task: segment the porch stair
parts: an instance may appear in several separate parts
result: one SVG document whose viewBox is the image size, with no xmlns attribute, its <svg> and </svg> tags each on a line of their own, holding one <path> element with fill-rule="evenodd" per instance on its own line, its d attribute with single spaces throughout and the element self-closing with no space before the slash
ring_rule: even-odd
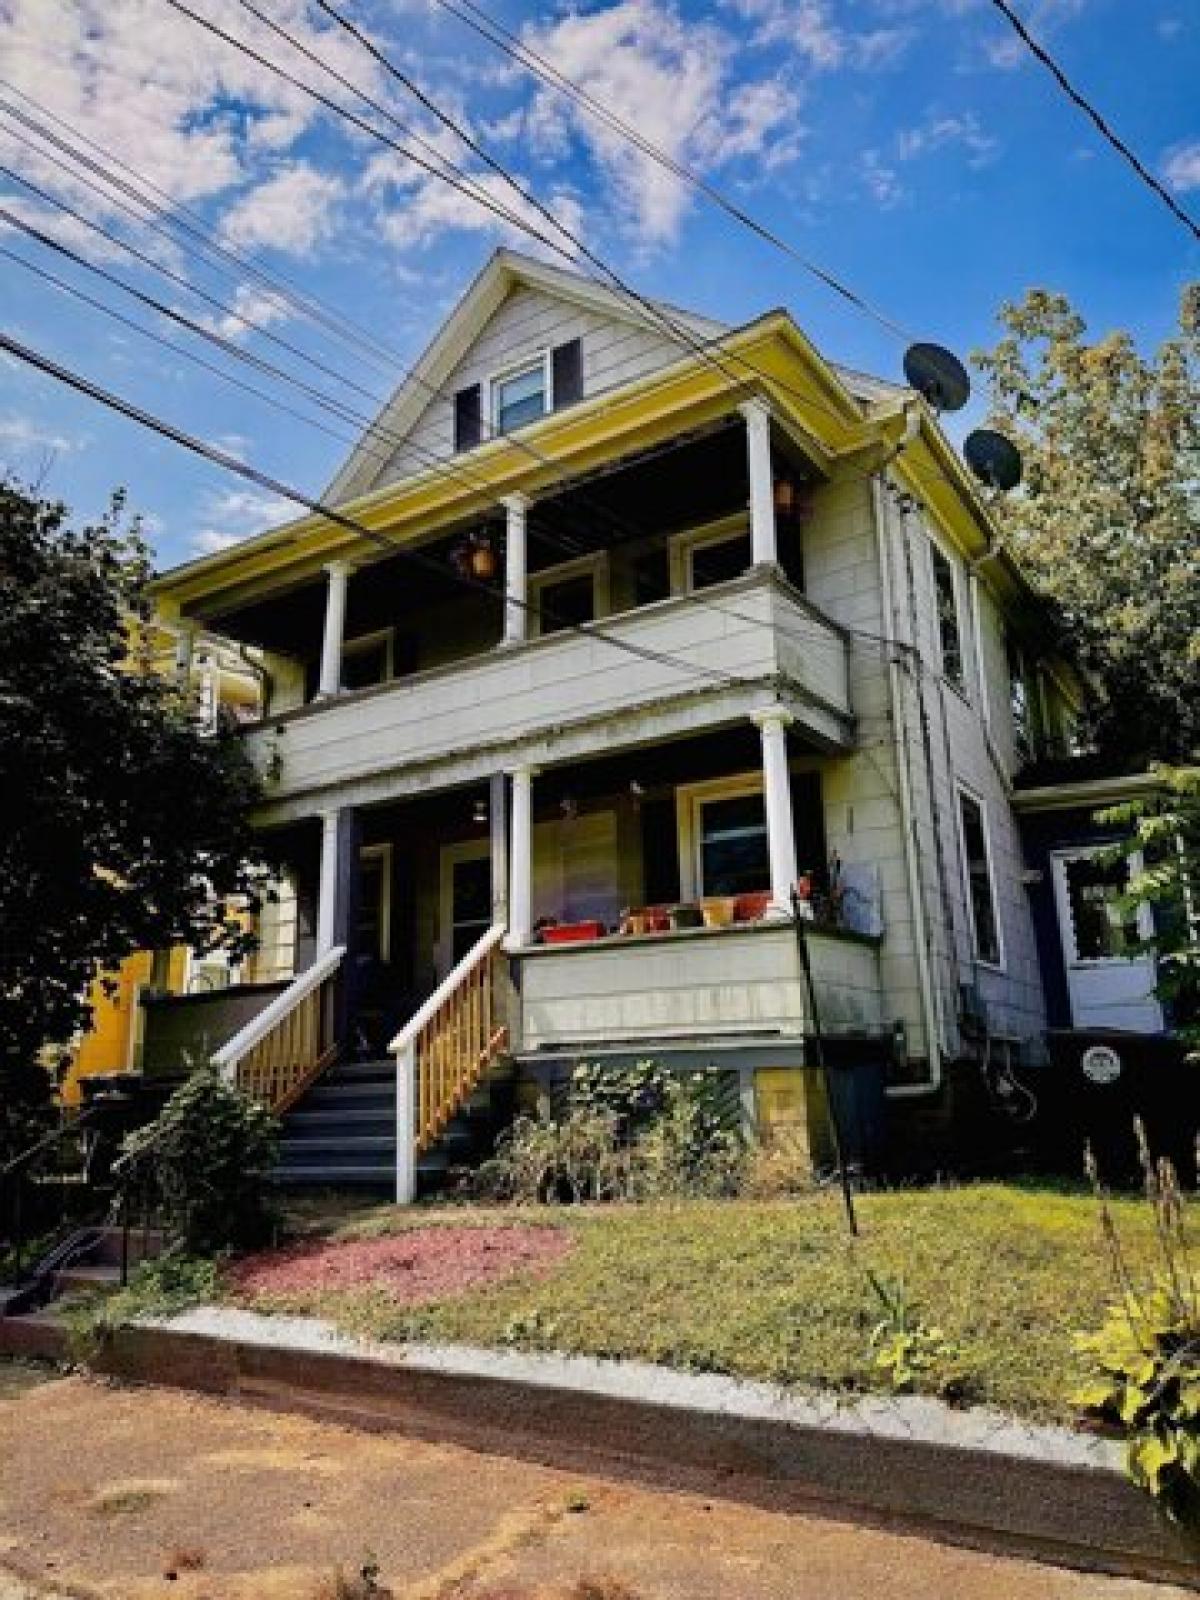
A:
<svg viewBox="0 0 1200 1600">
<path fill-rule="evenodd" d="M 340 1187 L 394 1192 L 396 1180 L 396 1061 L 394 1057 L 342 1061 L 327 1070 L 283 1115 L 278 1182 L 289 1187 Z M 513 1070 L 509 1058 L 500 1058 L 449 1120 L 436 1143 L 421 1155 L 418 1166 L 419 1191 L 430 1194 L 445 1186 L 456 1171 L 479 1164 L 492 1152 L 497 1132 L 512 1118 Z"/>
</svg>

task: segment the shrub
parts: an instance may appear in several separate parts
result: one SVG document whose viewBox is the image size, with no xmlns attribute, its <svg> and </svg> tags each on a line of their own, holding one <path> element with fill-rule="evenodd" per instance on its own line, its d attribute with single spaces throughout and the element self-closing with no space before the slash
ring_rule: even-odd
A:
<svg viewBox="0 0 1200 1600">
<path fill-rule="evenodd" d="M 201 1256 L 262 1243 L 272 1235 L 275 1218 L 269 1199 L 269 1179 L 277 1159 L 277 1122 L 269 1112 L 219 1076 L 210 1066 L 194 1072 L 172 1096 L 156 1119 L 127 1137 L 123 1151 L 132 1163 L 148 1166 L 160 1199 L 165 1225 L 186 1254 Z"/>
<path fill-rule="evenodd" d="M 691 1195 L 726 1195 L 738 1192 L 746 1161 L 740 1134 L 722 1104 L 716 1079 L 699 1073 L 681 1079 L 649 1061 L 627 1069 L 581 1066 L 575 1070 L 567 1115 L 555 1120 L 520 1117 L 499 1139 L 495 1156 L 479 1171 L 475 1188 L 490 1198 L 522 1203 L 576 1203 Z"/>
<path fill-rule="evenodd" d="M 1146 1490 L 1173 1520 L 1200 1524 L 1200 1291 L 1197 1264 L 1187 1230 L 1186 1209 L 1171 1162 L 1151 1158 L 1140 1122 L 1137 1126 L 1147 1196 L 1162 1266 L 1148 1285 L 1135 1283 L 1090 1151 L 1087 1165 L 1097 1196 L 1103 1234 L 1109 1250 L 1118 1293 L 1099 1331 L 1077 1335 L 1076 1346 L 1090 1368 L 1089 1379 L 1073 1397 L 1079 1407 L 1119 1429 L 1126 1439 L 1126 1467 L 1131 1480 Z"/>
</svg>

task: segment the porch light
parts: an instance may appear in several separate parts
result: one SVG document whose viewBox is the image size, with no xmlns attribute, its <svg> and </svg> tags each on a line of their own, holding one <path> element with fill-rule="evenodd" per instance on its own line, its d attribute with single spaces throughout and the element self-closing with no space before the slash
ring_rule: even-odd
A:
<svg viewBox="0 0 1200 1600">
<path fill-rule="evenodd" d="M 496 577 L 499 565 L 496 550 L 490 535 L 485 532 L 473 531 L 451 552 L 451 559 L 458 570 L 465 575 L 481 581 L 491 581 Z"/>
<path fill-rule="evenodd" d="M 482 797 L 475 800 L 472 810 L 472 820 L 475 825 L 481 826 L 487 823 L 489 815 L 487 801 Z"/>
</svg>

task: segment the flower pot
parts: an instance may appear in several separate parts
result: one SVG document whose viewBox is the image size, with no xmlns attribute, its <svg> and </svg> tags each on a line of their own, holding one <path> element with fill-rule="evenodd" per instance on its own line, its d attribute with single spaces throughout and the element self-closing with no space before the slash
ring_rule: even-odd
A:
<svg viewBox="0 0 1200 1600">
<path fill-rule="evenodd" d="M 645 907 L 641 914 L 644 920 L 644 933 L 653 934 L 669 931 L 672 925 L 670 915 L 667 909 L 662 907 Z"/>
<path fill-rule="evenodd" d="M 771 903 L 771 891 L 760 891 L 740 894 L 736 898 L 734 912 L 734 920 L 743 923 L 761 920 Z"/>
<path fill-rule="evenodd" d="M 545 944 L 562 944 L 589 941 L 603 936 L 606 930 L 604 924 L 598 921 L 585 921 L 571 924 L 558 924 L 545 929 L 542 936 Z"/>
<path fill-rule="evenodd" d="M 730 925 L 734 920 L 735 902 L 734 897 L 723 896 L 702 898 L 701 907 L 705 927 L 725 927 Z"/>
</svg>

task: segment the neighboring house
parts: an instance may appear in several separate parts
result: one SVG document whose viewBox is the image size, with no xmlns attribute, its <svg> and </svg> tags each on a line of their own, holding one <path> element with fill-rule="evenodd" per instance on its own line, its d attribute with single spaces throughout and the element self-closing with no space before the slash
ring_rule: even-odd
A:
<svg viewBox="0 0 1200 1600">
<path fill-rule="evenodd" d="M 159 953 L 137 952 L 122 963 L 116 971 L 94 981 L 88 993 L 93 1015 L 90 1027 L 75 1044 L 60 1090 L 66 1104 L 79 1104 L 83 1080 L 137 1070 L 142 1066 L 141 1049 L 145 998 L 153 994 L 184 995 L 225 987 L 240 976 L 280 977 L 285 969 L 268 971 L 266 950 L 254 957 L 243 974 L 218 955 L 199 960 L 185 946 Z M 262 669 L 253 654 L 209 637 L 195 638 L 190 630 L 164 629 L 153 644 L 155 665 L 164 673 L 186 661 L 187 677 L 201 725 L 210 725 L 219 707 L 242 721 L 256 720 L 262 713 L 265 693 Z M 291 972 L 290 954 L 285 971 Z"/>
<path fill-rule="evenodd" d="M 260 651 L 270 699 L 246 737 L 273 775 L 260 823 L 279 863 L 282 899 L 267 937 L 274 961 L 298 975 L 290 988 L 237 984 L 208 1004 L 193 1031 L 272 1104 L 292 1107 L 287 1156 L 296 1177 L 411 1181 L 409 1141 L 394 1139 L 395 1064 L 382 1065 L 396 1030 L 402 1127 L 413 1073 L 418 1147 L 430 1161 L 454 1142 L 487 1083 L 509 1081 L 508 1104 L 550 1100 L 574 1061 L 646 1058 L 722 1074 L 752 1123 L 802 1126 L 811 1106 L 814 1016 L 788 911 L 799 882 L 821 1024 L 841 1081 L 886 1079 L 890 1105 L 946 1121 L 956 1082 L 1040 1057 L 1048 1013 L 1013 787 L 1024 760 L 1068 748 L 1083 689 L 1039 603 L 999 540 L 983 497 L 929 410 L 911 390 L 831 366 L 782 310 L 735 329 L 670 309 L 683 340 L 616 291 L 504 250 L 493 257 L 337 476 L 324 499 L 368 531 L 313 514 L 165 574 L 155 588 L 164 619 Z M 146 1016 L 146 1065 L 167 1065 L 187 1028 L 187 1001 L 159 1001 Z"/>
</svg>

